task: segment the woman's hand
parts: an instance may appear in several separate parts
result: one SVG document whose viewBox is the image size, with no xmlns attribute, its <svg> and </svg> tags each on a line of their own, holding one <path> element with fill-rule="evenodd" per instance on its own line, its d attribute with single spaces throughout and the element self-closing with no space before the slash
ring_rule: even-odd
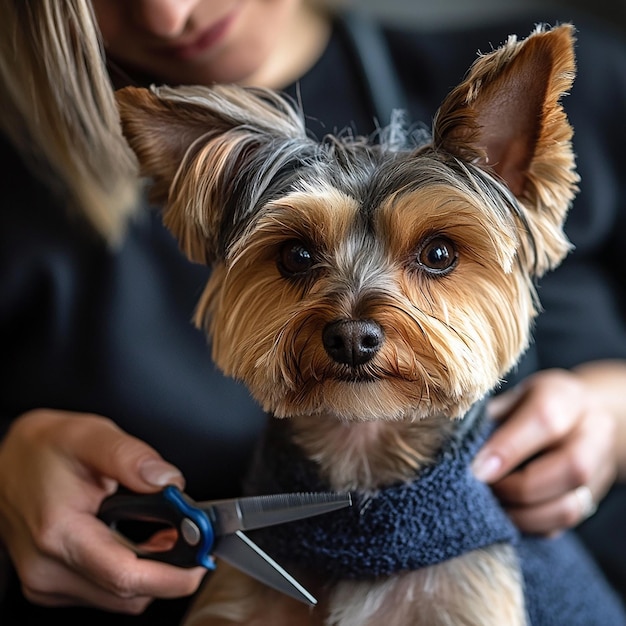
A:
<svg viewBox="0 0 626 626">
<path fill-rule="evenodd" d="M 473 465 L 474 475 L 490 484 L 517 526 L 524 532 L 551 535 L 576 525 L 594 512 L 596 503 L 605 495 L 616 477 L 615 417 L 594 383 L 594 376 L 587 378 L 584 372 L 571 372 L 563 370 L 545 370 L 530 377 L 513 390 L 504 393 L 490 401 L 489 411 L 501 425 L 478 454 Z"/>
<path fill-rule="evenodd" d="M 15 421 L 0 446 L 0 538 L 7 549 L 19 576 L 25 596 L 34 603 L 49 606 L 88 605 L 112 611 L 134 614 L 141 613 L 154 598 L 170 598 L 190 595 L 196 590 L 205 572 L 202 568 L 184 569 L 140 558 L 116 539 L 108 527 L 96 517 L 102 500 L 115 491 L 119 483 L 137 492 L 154 492 L 171 483 L 183 488 L 184 482 L 179 470 L 164 461 L 149 445 L 121 431 L 112 421 L 99 416 L 41 409 L 23 415 Z"/>
</svg>

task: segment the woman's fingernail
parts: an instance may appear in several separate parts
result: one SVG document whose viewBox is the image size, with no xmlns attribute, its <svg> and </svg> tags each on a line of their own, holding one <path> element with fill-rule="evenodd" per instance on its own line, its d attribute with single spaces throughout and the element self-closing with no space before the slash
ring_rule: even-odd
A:
<svg viewBox="0 0 626 626">
<path fill-rule="evenodd" d="M 183 481 L 182 475 L 178 469 L 171 465 L 156 459 L 148 459 L 140 465 L 139 471 L 142 478 L 148 483 L 157 486 L 165 486 L 169 484 L 174 484 L 181 485 Z"/>
<path fill-rule="evenodd" d="M 484 455 L 478 454 L 472 465 L 472 470 L 475 477 L 482 482 L 489 482 L 496 477 L 502 466 L 502 460 L 497 456 L 492 454 Z"/>
</svg>

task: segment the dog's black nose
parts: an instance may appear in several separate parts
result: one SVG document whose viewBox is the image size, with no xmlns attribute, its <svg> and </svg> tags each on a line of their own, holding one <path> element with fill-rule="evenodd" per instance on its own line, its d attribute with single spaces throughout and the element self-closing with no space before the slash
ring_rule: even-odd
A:
<svg viewBox="0 0 626 626">
<path fill-rule="evenodd" d="M 361 365 L 373 358 L 383 344 L 383 332 L 379 324 L 371 320 L 344 320 L 333 321 L 325 326 L 323 333 L 323 343 L 326 351 L 331 358 L 337 362 L 351 366 Z"/>
</svg>

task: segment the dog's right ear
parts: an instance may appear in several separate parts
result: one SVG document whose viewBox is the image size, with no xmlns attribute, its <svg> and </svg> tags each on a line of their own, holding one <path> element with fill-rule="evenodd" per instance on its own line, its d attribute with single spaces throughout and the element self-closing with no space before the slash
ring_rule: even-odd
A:
<svg viewBox="0 0 626 626">
<path fill-rule="evenodd" d="M 116 96 L 124 134 L 139 161 L 141 175 L 151 180 L 150 200 L 165 207 L 164 222 L 177 239 L 182 250 L 193 261 L 209 265 L 219 256 L 222 246 L 220 241 L 224 209 L 250 183 L 238 176 L 260 150 L 273 140 L 307 136 L 304 124 L 296 109 L 283 98 L 270 90 L 252 89 L 223 85 L 211 87 L 194 86 L 141 88 L 127 87 L 117 91 Z"/>
</svg>

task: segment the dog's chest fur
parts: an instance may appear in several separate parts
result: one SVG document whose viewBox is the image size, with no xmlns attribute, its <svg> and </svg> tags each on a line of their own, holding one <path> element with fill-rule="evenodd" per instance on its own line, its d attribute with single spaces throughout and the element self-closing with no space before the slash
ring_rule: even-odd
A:
<svg viewBox="0 0 626 626">
<path fill-rule="evenodd" d="M 443 443 L 454 431 L 455 424 L 447 418 L 430 418 L 416 421 L 370 422 L 339 422 L 334 415 L 301 416 L 293 420 L 293 440 L 301 448 L 305 456 L 319 465 L 321 475 L 332 489 L 370 491 L 402 481 L 413 480 L 418 474 L 420 469 L 433 462 Z"/>
</svg>

